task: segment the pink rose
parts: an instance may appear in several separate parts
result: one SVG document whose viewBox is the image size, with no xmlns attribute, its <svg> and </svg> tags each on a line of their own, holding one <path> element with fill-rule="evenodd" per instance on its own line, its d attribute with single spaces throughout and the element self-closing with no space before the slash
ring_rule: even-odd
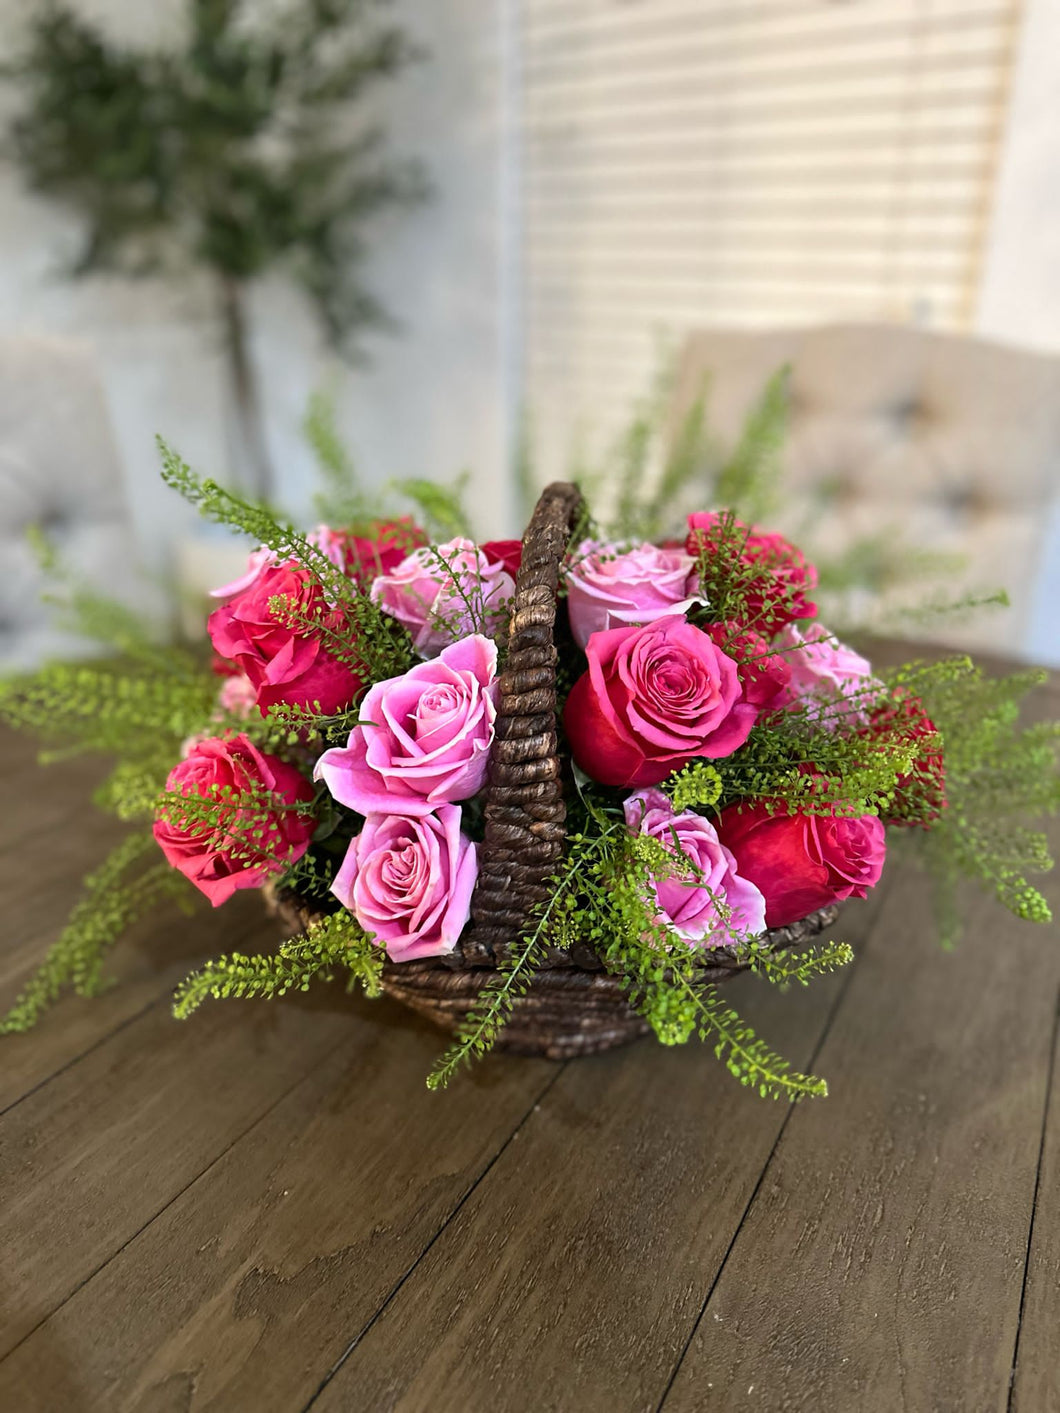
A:
<svg viewBox="0 0 1060 1413">
<path fill-rule="evenodd" d="M 718 828 L 719 838 L 735 857 L 739 874 L 756 885 L 765 898 L 765 920 L 769 928 L 782 927 L 831 903 L 854 896 L 863 897 L 880 879 L 885 857 L 885 830 L 880 818 L 870 815 L 854 818 L 785 813 L 770 814 L 765 801 L 735 805 L 723 811 Z"/>
<path fill-rule="evenodd" d="M 274 550 L 263 545 L 249 554 L 246 572 L 236 580 L 211 591 L 211 598 L 229 599 L 243 593 L 256 583 L 264 570 L 280 563 L 280 557 Z M 307 535 L 306 539 L 322 551 L 335 567 L 345 572 L 346 553 L 343 533 L 322 524 Z M 288 561 L 293 566 L 297 566 L 297 560 Z"/>
<path fill-rule="evenodd" d="M 822 624 L 812 624 L 804 632 L 789 624 L 777 638 L 775 648 L 784 653 L 791 669 L 788 704 L 805 710 L 810 718 L 829 730 L 845 725 L 863 726 L 868 723 L 871 711 L 878 699 L 880 686 L 872 677 L 871 662 L 840 642 Z"/>
<path fill-rule="evenodd" d="M 752 630 L 728 623 L 715 623 L 705 626 L 705 630 L 717 646 L 735 660 L 744 698 L 763 712 L 780 708 L 787 701 L 792 674 L 791 666 L 785 657 L 771 648 L 763 637 Z"/>
<path fill-rule="evenodd" d="M 778 534 L 766 534 L 712 512 L 690 514 L 686 551 L 695 557 L 704 551 L 735 558 L 749 576 L 742 590 L 740 612 L 731 612 L 727 605 L 721 608 L 727 617 L 738 617 L 748 626 L 768 636 L 794 620 L 815 617 L 818 607 L 808 596 L 817 585 L 817 572 L 799 550 Z"/>
<path fill-rule="evenodd" d="M 569 618 L 573 635 L 579 646 L 585 648 L 592 633 L 631 624 L 644 624 L 664 616 L 687 610 L 695 600 L 689 597 L 689 581 L 695 567 L 695 560 L 680 549 L 665 549 L 646 543 L 621 552 L 604 544 L 586 541 L 578 547 L 574 561 L 567 572 Z"/>
<path fill-rule="evenodd" d="M 733 854 L 720 842 L 715 828 L 708 820 L 691 810 L 675 814 L 670 799 L 658 789 L 646 789 L 629 796 L 623 807 L 629 832 L 655 838 L 678 859 L 673 877 L 657 880 L 654 891 L 660 908 L 657 920 L 673 928 L 686 941 L 714 945 L 729 945 L 765 931 L 765 900 L 755 885 L 739 875 Z"/>
<path fill-rule="evenodd" d="M 513 579 L 500 563 L 492 561 L 468 539 L 458 538 L 434 547 L 416 549 L 391 572 L 375 578 L 370 596 L 409 631 L 416 651 L 423 657 L 435 656 L 445 645 L 477 632 L 492 634 L 504 623 L 514 587 Z"/>
<path fill-rule="evenodd" d="M 384 946 L 391 961 L 400 962 L 452 952 L 468 920 L 477 873 L 476 848 L 460 830 L 461 811 L 458 806 L 442 805 L 434 813 L 418 817 L 371 815 L 360 835 L 352 840 L 341 868 L 332 885 L 332 892 L 354 915 L 361 927 Z"/>
<path fill-rule="evenodd" d="M 222 711 L 238 718 L 245 719 L 251 712 L 257 701 L 257 692 L 249 677 L 242 673 L 238 673 L 225 678 L 220 689 L 218 701 Z"/>
<path fill-rule="evenodd" d="M 407 516 L 396 519 L 373 522 L 370 534 L 359 536 L 345 530 L 337 530 L 322 524 L 306 535 L 307 541 L 321 551 L 335 567 L 367 588 L 378 574 L 390 572 L 415 548 L 428 543 L 426 533 Z M 237 580 L 211 591 L 211 597 L 227 599 L 243 593 L 255 583 L 263 570 L 280 562 L 280 556 L 263 545 L 249 554 L 247 571 Z"/>
<path fill-rule="evenodd" d="M 415 549 L 428 544 L 428 535 L 407 516 L 396 519 L 374 522 L 368 535 L 342 534 L 345 554 L 345 572 L 367 590 L 379 575 L 391 573 Z"/>
<path fill-rule="evenodd" d="M 572 687 L 564 712 L 564 724 L 575 762 L 594 779 L 606 785 L 637 786 L 656 784 L 695 757 L 720 758 L 732 754 L 748 738 L 758 710 L 743 699 L 736 664 L 717 648 L 706 633 L 674 615 L 640 627 L 620 628 L 592 635 L 586 650 L 589 668 Z"/>
<path fill-rule="evenodd" d="M 316 765 L 315 778 L 323 779 L 335 800 L 363 815 L 395 813 L 426 816 L 439 804 L 450 804 L 478 794 L 485 782 L 496 713 L 496 644 L 479 634 L 444 648 L 437 658 L 417 665 L 404 674 L 372 686 L 358 710 L 363 723 L 354 728 L 345 747 L 326 750 Z"/>
<path fill-rule="evenodd" d="M 249 588 L 210 615 L 207 628 L 215 650 L 223 657 L 236 663 L 253 685 L 262 715 L 279 702 L 312 709 L 318 704 L 323 714 L 334 714 L 350 704 L 361 687 L 361 679 L 351 664 L 335 656 L 329 641 L 313 627 L 288 627 L 273 614 L 268 603 L 275 595 L 290 599 L 301 614 L 318 622 L 322 630 L 347 632 L 343 616 L 327 604 L 319 584 L 308 572 L 294 563 L 263 568 Z"/>
<path fill-rule="evenodd" d="M 185 816 L 179 806 L 164 806 L 153 827 L 154 836 L 170 865 L 184 874 L 217 907 L 237 890 L 258 887 L 271 874 L 280 873 L 304 855 L 316 827 L 316 819 L 296 806 L 313 801 L 313 787 L 292 765 L 259 751 L 246 736 L 223 737 L 209 737 L 193 744 L 187 756 L 171 772 L 165 785 L 168 793 L 219 801 L 214 823 Z"/>
</svg>

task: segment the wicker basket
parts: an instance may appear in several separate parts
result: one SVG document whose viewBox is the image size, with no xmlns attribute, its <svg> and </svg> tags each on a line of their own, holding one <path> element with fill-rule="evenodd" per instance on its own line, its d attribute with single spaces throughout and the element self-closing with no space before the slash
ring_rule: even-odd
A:
<svg viewBox="0 0 1060 1413">
<path fill-rule="evenodd" d="M 560 568 L 582 504 L 579 490 L 569 483 L 553 483 L 542 494 L 525 535 L 512 612 L 505 669 L 500 678 L 497 721 L 485 801 L 485 838 L 479 849 L 479 873 L 472 904 L 472 922 L 452 955 L 421 961 L 384 965 L 384 991 L 452 1033 L 488 982 L 498 954 L 521 935 L 529 911 L 549 898 L 549 883 L 563 850 L 565 813 L 557 737 L 554 627 Z M 647 1034 L 647 1024 L 627 1005 L 619 985 L 586 945 L 566 949 L 552 948 L 500 1036 L 500 1049 L 558 1059 L 600 1052 Z M 832 906 L 766 936 L 777 950 L 801 943 L 830 925 L 838 911 Z M 291 933 L 302 930 L 313 914 L 298 899 L 266 890 L 267 901 Z M 703 951 L 703 980 L 719 981 L 746 969 L 728 949 Z"/>
</svg>

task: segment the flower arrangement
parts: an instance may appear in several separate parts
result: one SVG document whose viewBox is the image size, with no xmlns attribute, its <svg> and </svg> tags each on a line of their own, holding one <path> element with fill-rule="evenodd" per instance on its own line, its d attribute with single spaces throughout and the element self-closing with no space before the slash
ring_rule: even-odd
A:
<svg viewBox="0 0 1060 1413">
<path fill-rule="evenodd" d="M 848 945 L 813 941 L 845 899 L 864 897 L 879 882 L 889 846 L 913 842 L 938 881 L 945 936 L 953 934 L 953 898 L 966 879 L 982 884 L 1022 917 L 1044 922 L 1049 910 L 1024 875 L 1050 864 L 1043 838 L 1023 821 L 1058 805 L 1056 726 L 1018 727 L 1017 702 L 1039 677 L 988 678 L 964 656 L 880 672 L 820 623 L 814 566 L 789 541 L 723 509 L 692 512 L 678 535 L 613 534 L 595 524 L 577 487 L 558 483 L 543 494 L 525 541 L 475 543 L 450 505 L 422 498 L 443 535 L 407 516 L 359 517 L 302 534 L 256 506 L 200 479 L 163 443 L 164 479 L 208 515 L 246 533 L 254 545 L 243 577 L 219 589 L 208 623 L 211 667 L 186 650 L 157 648 L 121 611 L 81 599 L 82 616 L 104 618 L 122 657 L 80 666 L 55 665 L 3 687 L 0 709 L 11 723 L 44 731 L 60 750 L 96 749 L 120 756 L 96 802 L 140 826 L 91 879 L 69 926 L 1 1026 L 26 1030 L 66 984 L 87 995 L 100 987 L 103 952 L 130 921 L 189 885 L 217 908 L 242 889 L 260 889 L 298 933 L 263 956 L 230 955 L 207 964 L 179 987 L 174 1011 L 183 1018 L 208 997 L 277 997 L 340 971 L 373 996 L 384 989 L 439 1018 L 455 1035 L 428 1082 L 437 1087 L 530 1015 L 516 1047 L 577 1054 L 649 1029 L 666 1045 L 704 1038 L 736 1078 L 764 1094 L 794 1099 L 826 1093 L 823 1080 L 793 1071 L 722 1001 L 717 980 L 748 968 L 774 984 L 804 983 L 852 960 Z"/>
</svg>

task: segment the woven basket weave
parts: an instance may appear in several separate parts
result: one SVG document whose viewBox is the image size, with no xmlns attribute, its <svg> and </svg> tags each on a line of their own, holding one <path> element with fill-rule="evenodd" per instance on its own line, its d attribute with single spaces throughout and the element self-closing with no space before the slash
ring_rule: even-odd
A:
<svg viewBox="0 0 1060 1413">
<path fill-rule="evenodd" d="M 500 678 L 496 729 L 485 796 L 485 839 L 479 847 L 479 874 L 472 902 L 472 922 L 452 955 L 383 967 L 384 991 L 452 1033 L 488 982 L 498 955 L 521 936 L 530 911 L 550 897 L 549 882 L 563 851 L 565 812 L 557 736 L 554 628 L 560 568 L 583 501 L 576 486 L 554 482 L 541 495 L 524 538 L 521 568 L 517 577 L 505 668 Z M 561 1059 L 606 1050 L 647 1033 L 647 1024 L 627 1005 L 619 985 L 587 945 L 550 949 L 525 997 L 517 1005 L 499 1040 L 500 1049 Z M 799 944 L 831 924 L 837 911 L 833 906 L 767 935 L 767 944 L 779 949 Z M 291 933 L 302 930 L 314 915 L 296 898 L 266 889 L 267 902 Z M 726 948 L 704 950 L 701 976 L 706 981 L 719 981 L 746 969 Z"/>
</svg>

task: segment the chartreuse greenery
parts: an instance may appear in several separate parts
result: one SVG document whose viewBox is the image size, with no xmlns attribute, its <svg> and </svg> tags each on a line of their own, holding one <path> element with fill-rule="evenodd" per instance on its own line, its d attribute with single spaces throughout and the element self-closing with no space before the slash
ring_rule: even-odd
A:
<svg viewBox="0 0 1060 1413">
<path fill-rule="evenodd" d="M 357 703 L 336 718 L 293 707 L 238 721 L 217 708 L 217 680 L 195 653 L 159 645 L 134 617 L 67 582 L 59 582 L 59 607 L 67 622 L 113 650 L 110 658 L 54 666 L 0 683 L 0 717 L 41 737 L 46 762 L 97 751 L 115 762 L 95 802 L 136 829 L 86 881 L 84 896 L 43 963 L 0 1025 L 6 1031 L 26 1030 L 65 988 L 89 995 L 101 988 L 105 953 L 132 921 L 168 899 L 187 905 L 193 894 L 183 877 L 156 858 L 147 826 L 160 813 L 175 812 L 258 857 L 267 838 L 261 815 L 276 801 L 166 795 L 166 778 L 187 736 L 240 729 L 266 751 L 337 743 L 357 721 Z M 673 849 L 626 830 L 619 795 L 574 773 L 570 783 L 568 841 L 546 901 L 509 945 L 428 1084 L 443 1087 L 465 1063 L 489 1051 L 550 947 L 589 944 L 663 1044 L 680 1044 L 696 1036 L 711 1047 L 736 1079 L 764 1096 L 797 1100 L 826 1093 L 824 1080 L 798 1072 L 754 1033 L 703 975 L 704 952 L 689 948 L 659 920 L 654 893 L 661 881 L 701 882 L 675 837 Z M 1060 726 L 1019 724 L 1021 702 L 1043 675 L 1030 671 L 995 679 L 959 655 L 939 662 L 908 663 L 835 709 L 865 715 L 905 692 L 921 699 L 938 732 L 930 747 L 945 753 L 948 806 L 929 829 L 905 829 L 905 843 L 935 879 L 944 939 L 950 944 L 958 933 L 956 900 L 966 881 L 980 886 L 1021 917 L 1045 922 L 1049 908 L 1029 877 L 1051 866 L 1045 840 L 1031 821 L 1060 808 Z M 700 506 L 723 495 L 733 512 L 722 518 L 700 563 L 710 601 L 737 617 L 770 570 L 741 556 L 748 524 L 768 513 L 777 493 L 777 461 L 785 404 L 783 375 L 771 382 L 733 456 L 719 462 L 700 399 L 677 431 L 657 476 L 648 475 L 655 421 L 642 412 L 621 447 L 611 536 L 658 538 L 678 530 L 690 494 Z M 804 708 L 760 719 L 744 745 L 725 760 L 694 762 L 662 784 L 676 808 L 715 817 L 730 803 L 752 795 L 777 811 L 887 815 L 898 781 L 908 776 L 916 749 L 897 721 L 885 717 L 869 737 L 830 729 Z M 319 821 L 308 853 L 275 883 L 311 903 L 319 915 L 303 935 L 257 957 L 234 953 L 208 963 L 180 986 L 174 1012 L 185 1017 L 207 998 L 280 996 L 341 973 L 372 996 L 380 992 L 384 953 L 328 892 L 350 834 L 321 792 L 306 808 Z M 261 507 L 196 475 L 162 442 L 163 478 L 203 513 L 305 568 L 327 606 L 327 628 L 371 681 L 402 673 L 414 660 L 409 637 L 303 534 Z M 442 538 L 469 530 L 457 490 L 397 482 L 385 504 L 361 490 L 325 399 L 313 401 L 306 428 L 322 468 L 321 513 L 357 532 L 403 500 Z M 806 984 L 851 962 L 851 948 L 831 941 L 780 954 L 736 929 L 719 902 L 724 944 L 752 971 L 774 985 Z M 280 621 L 311 627 L 301 605 L 281 599 L 269 607 Z M 705 448 L 715 457 L 714 492 L 702 491 Z M 572 546 L 597 530 L 587 519 L 572 536 Z"/>
</svg>

